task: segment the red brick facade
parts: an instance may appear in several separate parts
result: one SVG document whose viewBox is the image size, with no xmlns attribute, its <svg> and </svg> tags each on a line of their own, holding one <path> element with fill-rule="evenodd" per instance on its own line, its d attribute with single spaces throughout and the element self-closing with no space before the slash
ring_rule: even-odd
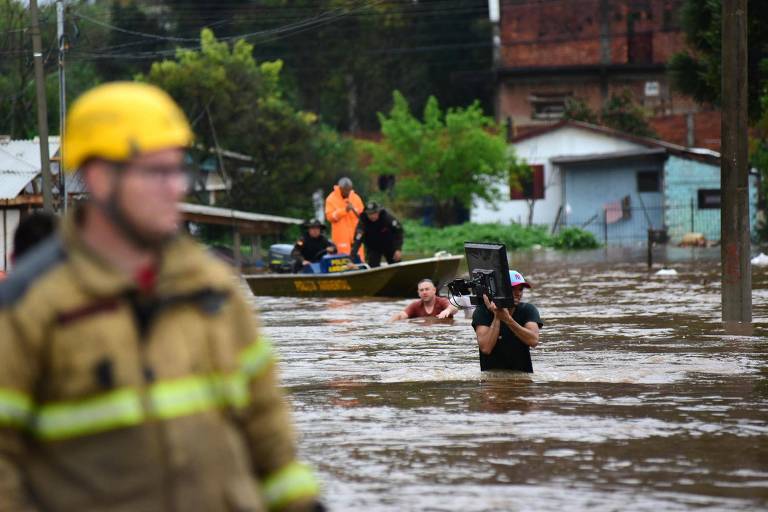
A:
<svg viewBox="0 0 768 512">
<path fill-rule="evenodd" d="M 510 118 L 519 129 L 550 123 L 558 119 L 567 98 L 582 99 L 593 111 L 599 111 L 604 101 L 613 94 L 628 88 L 653 118 L 651 123 L 662 138 L 685 145 L 689 139 L 687 114 L 694 113 L 694 145 L 719 149 L 719 115 L 715 112 L 699 112 L 703 109 L 689 98 L 679 95 L 671 90 L 665 67 L 671 55 L 685 48 L 684 35 L 679 26 L 679 16 L 682 0 L 502 0 L 500 26 L 501 46 L 497 71 L 497 115 L 500 121 Z"/>
</svg>

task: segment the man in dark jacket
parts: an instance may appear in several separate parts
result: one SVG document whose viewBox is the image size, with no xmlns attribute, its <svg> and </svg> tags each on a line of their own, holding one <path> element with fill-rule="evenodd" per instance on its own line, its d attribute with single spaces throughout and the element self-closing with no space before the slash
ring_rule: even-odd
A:
<svg viewBox="0 0 768 512">
<path fill-rule="evenodd" d="M 327 239 L 323 234 L 325 227 L 320 220 L 313 218 L 306 222 L 303 226 L 306 230 L 302 237 L 295 243 L 292 253 L 294 259 L 296 263 L 295 266 L 296 271 L 300 271 L 309 264 L 320 261 L 325 254 L 332 254 L 336 252 L 336 248 L 335 244 Z"/>
<path fill-rule="evenodd" d="M 368 264 L 372 267 L 380 267 L 381 257 L 385 257 L 388 263 L 401 262 L 401 254 L 404 232 L 402 225 L 392 214 L 375 202 L 369 202 L 366 206 L 365 211 L 360 215 L 356 230 L 351 253 L 355 254 L 361 244 L 365 244 L 366 255 Z"/>
</svg>

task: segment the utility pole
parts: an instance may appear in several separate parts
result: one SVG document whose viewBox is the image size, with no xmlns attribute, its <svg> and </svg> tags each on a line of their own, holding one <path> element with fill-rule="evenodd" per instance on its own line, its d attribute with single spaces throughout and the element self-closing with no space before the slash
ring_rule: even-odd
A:
<svg viewBox="0 0 768 512">
<path fill-rule="evenodd" d="M 59 189 L 61 192 L 61 204 L 62 212 L 66 214 L 67 208 L 67 188 L 66 177 L 63 166 L 63 143 L 65 127 L 66 109 L 66 93 L 65 62 L 66 40 L 64 30 L 64 5 L 62 0 L 57 0 L 56 4 L 57 12 L 57 36 L 59 52 L 58 57 L 59 97 L 59 133 L 60 137 L 59 154 Z"/>
<path fill-rule="evenodd" d="M 500 0 L 488 0 L 489 20 L 492 26 L 492 46 L 493 50 L 492 59 L 492 69 L 494 76 L 494 117 L 498 123 L 501 119 L 501 96 L 499 84 L 499 71 L 501 67 L 501 34 L 500 21 L 501 15 Z"/>
<path fill-rule="evenodd" d="M 721 167 L 721 246 L 722 318 L 727 334 L 752 334 L 752 318 L 750 244 L 748 189 L 747 57 L 748 53 L 747 38 L 747 0 L 722 0 L 722 144 Z"/>
<path fill-rule="evenodd" d="M 52 195 L 52 179 L 50 169 L 48 138 L 47 109 L 45 91 L 42 48 L 37 1 L 30 0 L 29 5 L 31 21 L 31 32 L 33 47 L 33 55 L 36 90 L 38 125 L 41 164 L 43 199 L 43 206 L 46 211 L 53 212 Z"/>
</svg>

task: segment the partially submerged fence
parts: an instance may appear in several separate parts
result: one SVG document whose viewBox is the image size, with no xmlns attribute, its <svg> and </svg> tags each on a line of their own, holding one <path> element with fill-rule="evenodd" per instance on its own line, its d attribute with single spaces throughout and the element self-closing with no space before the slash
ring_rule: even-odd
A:
<svg viewBox="0 0 768 512">
<path fill-rule="evenodd" d="M 599 241 L 606 245 L 634 245 L 647 243 L 649 230 L 665 230 L 671 243 L 679 243 L 686 233 L 701 233 L 707 241 L 716 241 L 720 239 L 720 208 L 700 208 L 694 200 L 687 204 L 673 204 L 660 207 L 629 207 L 613 210 L 602 208 L 596 209 L 590 216 L 565 215 L 558 227 L 578 227 L 592 232 Z"/>
</svg>

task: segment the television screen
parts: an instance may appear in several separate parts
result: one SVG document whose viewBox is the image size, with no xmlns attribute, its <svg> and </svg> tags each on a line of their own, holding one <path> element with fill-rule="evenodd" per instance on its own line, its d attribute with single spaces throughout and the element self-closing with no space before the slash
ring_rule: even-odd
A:
<svg viewBox="0 0 768 512">
<path fill-rule="evenodd" d="M 470 279 L 474 281 L 478 276 L 484 276 L 489 282 L 493 295 L 493 302 L 500 307 L 514 307 L 514 299 L 510 280 L 506 249 L 503 244 L 467 242 L 464 244 Z M 483 304 L 482 296 L 471 295 L 470 300 L 473 305 Z"/>
</svg>

